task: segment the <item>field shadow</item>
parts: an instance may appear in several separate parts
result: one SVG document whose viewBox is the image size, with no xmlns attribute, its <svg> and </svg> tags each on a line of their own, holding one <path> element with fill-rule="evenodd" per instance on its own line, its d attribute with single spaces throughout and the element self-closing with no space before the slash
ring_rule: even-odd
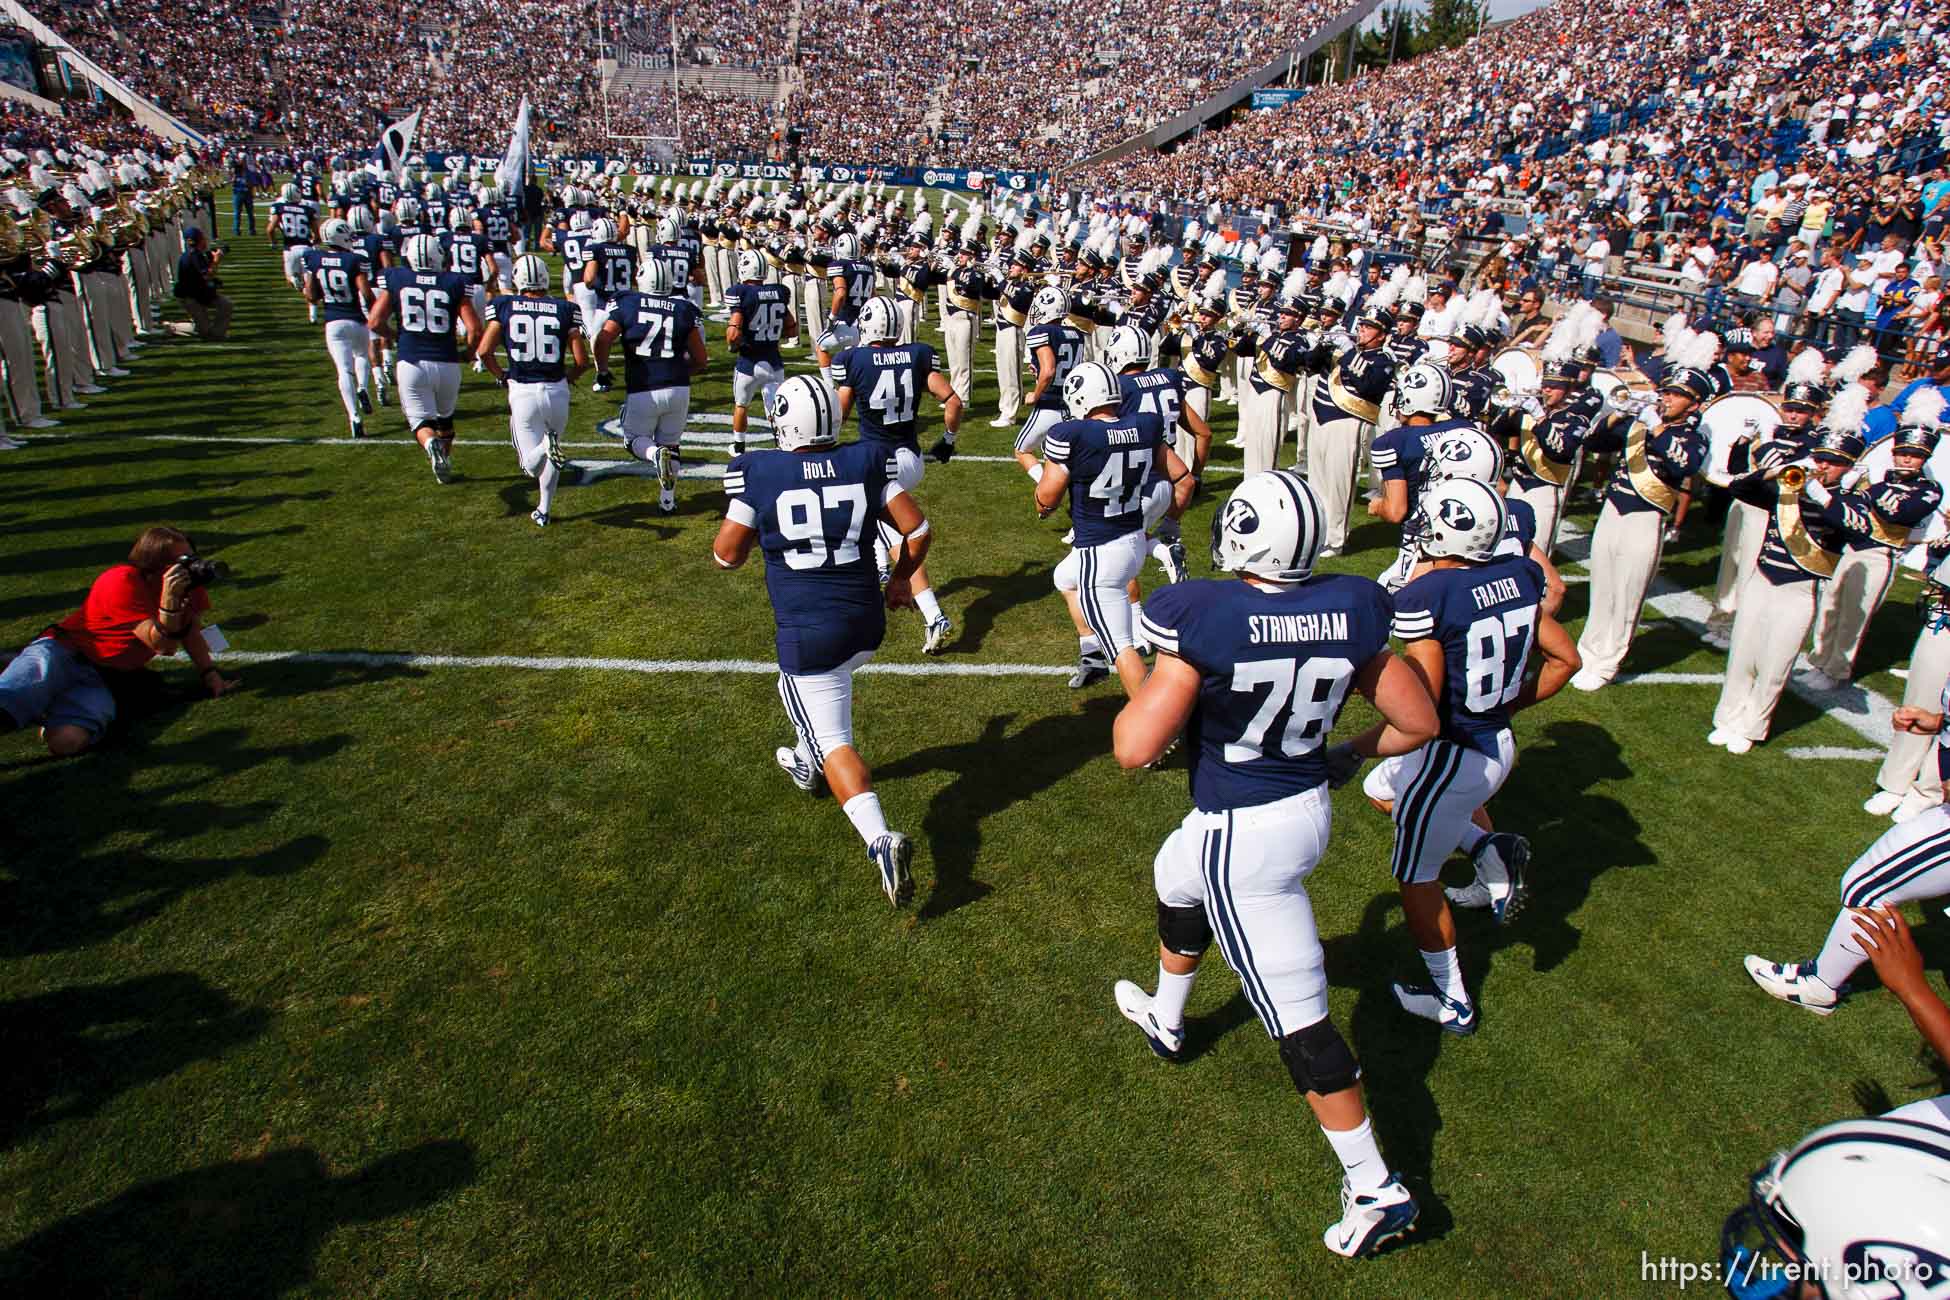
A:
<svg viewBox="0 0 1950 1300">
<path fill-rule="evenodd" d="M 425 1142 L 381 1158 L 342 1177 L 334 1177 L 317 1151 L 302 1147 L 200 1168 L 136 1185 L 114 1198 L 53 1223 L 0 1253 L 0 1283 L 16 1295 L 113 1296 L 272 1296 L 311 1281 L 318 1248 L 330 1232 L 347 1225 L 378 1222 L 429 1208 L 476 1181 L 479 1169 L 471 1142 L 447 1139 Z"/>
<path fill-rule="evenodd" d="M 939 918 L 992 892 L 992 886 L 974 877 L 973 869 L 980 856 L 984 820 L 1041 793 L 1103 751 L 1112 720 L 1122 705 L 1122 694 L 1087 700 L 1078 711 L 1042 717 L 1009 735 L 1015 714 L 996 715 L 987 720 L 978 738 L 919 751 L 876 769 L 876 779 L 886 781 L 944 770 L 958 775 L 932 799 L 921 826 L 930 843 L 935 878 L 933 887 L 916 916 L 921 922 Z"/>
<path fill-rule="evenodd" d="M 0 1149 L 8 1148 L 40 1128 L 93 1114 L 124 1091 L 167 1076 L 193 1061 L 213 1058 L 263 1032 L 271 1017 L 262 1008 L 241 1006 L 193 973 L 181 971 L 135 977 L 111 983 L 73 986 L 40 995 L 0 1002 L 0 1051 L 10 1063 L 0 1082 Z"/>
<path fill-rule="evenodd" d="M 91 483 L 83 486 L 54 488 L 31 484 L 23 485 L 12 491 L 0 491 L 0 504 L 42 504 L 64 500 L 98 500 L 109 496 L 137 492 L 174 494 L 233 490 L 246 484 L 257 485 L 273 479 L 297 479 L 309 477 L 315 471 L 305 468 L 301 469 L 221 473 L 188 473 L 116 483 Z"/>
<path fill-rule="evenodd" d="M 1053 566 L 1035 561 L 1025 561 L 1008 574 L 955 577 L 937 588 L 937 596 L 944 601 L 967 592 L 980 592 L 960 610 L 961 631 L 950 648 L 954 654 L 979 652 L 985 638 L 1001 615 L 1018 606 L 1042 599 L 1052 591 L 1050 576 Z"/>
</svg>

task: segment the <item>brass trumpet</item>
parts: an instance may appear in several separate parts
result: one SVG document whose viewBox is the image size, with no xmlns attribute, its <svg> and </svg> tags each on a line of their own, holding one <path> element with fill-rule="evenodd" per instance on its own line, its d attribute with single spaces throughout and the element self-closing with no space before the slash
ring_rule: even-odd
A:
<svg viewBox="0 0 1950 1300">
<path fill-rule="evenodd" d="M 1807 478 L 1807 471 L 1800 465 L 1791 465 L 1783 469 L 1779 477 L 1779 483 L 1783 489 L 1793 492 L 1799 492 L 1803 487 Z"/>
</svg>

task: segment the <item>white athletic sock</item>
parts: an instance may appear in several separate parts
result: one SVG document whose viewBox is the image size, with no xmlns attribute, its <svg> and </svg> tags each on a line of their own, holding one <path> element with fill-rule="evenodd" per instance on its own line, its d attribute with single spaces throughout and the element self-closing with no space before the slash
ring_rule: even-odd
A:
<svg viewBox="0 0 1950 1300">
<path fill-rule="evenodd" d="M 627 439 L 625 445 L 629 455 L 636 459 L 649 463 L 655 463 L 657 448 L 652 437 L 644 434 Z"/>
<path fill-rule="evenodd" d="M 931 588 L 913 592 L 915 602 L 921 614 L 929 624 L 944 616 L 937 597 Z"/>
<path fill-rule="evenodd" d="M 1472 821 L 1466 827 L 1463 833 L 1460 846 L 1464 852 L 1474 854 L 1481 843 L 1489 834 Z"/>
<path fill-rule="evenodd" d="M 881 571 L 890 571 L 892 567 L 892 557 L 887 547 L 877 539 L 872 544 L 874 557 L 877 568 Z"/>
<path fill-rule="evenodd" d="M 1342 1164 L 1349 1184 L 1356 1191 L 1377 1191 L 1390 1181 L 1390 1174 L 1374 1136 L 1371 1120 L 1365 1118 L 1358 1127 L 1348 1130 L 1331 1130 L 1323 1127 L 1322 1131 Z"/>
<path fill-rule="evenodd" d="M 1101 656 L 1103 652 L 1099 641 L 1095 635 L 1079 636 L 1080 657 Z"/>
<path fill-rule="evenodd" d="M 544 515 L 552 514 L 552 503 L 561 475 L 560 469 L 550 460 L 544 458 L 538 476 L 540 491 L 539 508 Z"/>
<path fill-rule="evenodd" d="M 368 356 L 360 355 L 356 360 L 356 378 L 358 391 L 362 391 L 373 382 L 373 368 Z"/>
<path fill-rule="evenodd" d="M 1149 652 L 1152 648 L 1142 629 L 1140 618 L 1142 611 L 1141 602 L 1131 601 L 1130 605 L 1132 613 L 1131 623 L 1133 646 L 1141 653 Z"/>
<path fill-rule="evenodd" d="M 1813 964 L 1812 973 L 1832 990 L 1840 988 L 1868 957 L 1856 938 L 1858 922 L 1850 912 L 1844 910 L 1838 913 L 1820 953 Z"/>
<path fill-rule="evenodd" d="M 1165 541 L 1154 539 L 1150 548 L 1150 556 L 1162 565 L 1169 565 L 1170 551 L 1169 546 Z"/>
<path fill-rule="evenodd" d="M 1034 483 L 1040 483 L 1043 476 L 1043 464 L 1039 462 L 1030 466 L 1027 470 L 1028 475 Z"/>
<path fill-rule="evenodd" d="M 1182 1027 L 1185 1009 L 1196 975 L 1196 971 L 1181 975 L 1168 972 L 1161 963 L 1156 994 L 1153 1000 L 1153 1009 L 1160 1024 L 1167 1028 L 1177 1029 Z"/>
<path fill-rule="evenodd" d="M 855 796 L 843 805 L 844 811 L 869 848 L 890 832 L 876 793 L 870 790 Z"/>
<path fill-rule="evenodd" d="M 1437 952 L 1422 951 L 1421 955 L 1436 988 L 1453 1001 L 1466 1005 L 1469 1001 L 1455 947 Z"/>
</svg>

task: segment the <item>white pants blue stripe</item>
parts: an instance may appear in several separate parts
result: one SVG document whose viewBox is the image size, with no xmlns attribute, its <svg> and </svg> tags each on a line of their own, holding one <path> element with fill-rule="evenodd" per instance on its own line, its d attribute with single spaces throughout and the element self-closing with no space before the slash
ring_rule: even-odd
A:
<svg viewBox="0 0 1950 1300">
<path fill-rule="evenodd" d="M 1389 758 L 1371 769 L 1362 786 L 1369 798 L 1393 802 L 1392 815 L 1396 830 L 1392 859 L 1393 876 L 1403 884 L 1430 882 L 1438 878 L 1443 864 L 1460 845 L 1474 812 L 1498 792 L 1515 762 L 1514 739 L 1507 728 L 1497 738 L 1494 755 L 1467 748 L 1439 738 L 1406 755 Z"/>
<path fill-rule="evenodd" d="M 1135 644 L 1133 632 L 1134 612 L 1128 593 L 1128 585 L 1141 571 L 1148 547 L 1143 532 L 1135 531 L 1101 544 L 1076 548 L 1055 568 L 1053 581 L 1058 590 L 1076 592 L 1086 624 L 1110 658 Z"/>
<path fill-rule="evenodd" d="M 1192 811 L 1164 842 L 1154 860 L 1154 880 L 1159 900 L 1172 907 L 1204 906 L 1227 964 L 1239 975 L 1245 994 L 1271 1037 L 1277 1039 L 1326 1018 L 1328 1009 L 1324 954 L 1305 881 L 1324 853 L 1331 833 L 1331 808 L 1324 785 L 1271 803 L 1223 812 Z"/>
<path fill-rule="evenodd" d="M 780 671 L 777 691 L 797 735 L 800 749 L 821 764 L 836 749 L 853 746 L 852 695 L 854 673 L 874 656 L 872 651 L 862 651 L 830 671 L 811 674 L 790 674 Z"/>
</svg>

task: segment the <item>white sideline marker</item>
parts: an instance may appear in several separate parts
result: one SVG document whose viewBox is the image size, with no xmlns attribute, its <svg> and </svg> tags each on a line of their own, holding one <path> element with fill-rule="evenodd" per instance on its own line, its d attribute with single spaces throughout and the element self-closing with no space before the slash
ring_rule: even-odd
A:
<svg viewBox="0 0 1950 1300">
<path fill-rule="evenodd" d="M 221 662 L 232 664 L 288 663 L 413 668 L 511 669 L 542 671 L 601 671 L 661 675 L 696 674 L 738 674 L 776 676 L 780 670 L 775 662 L 734 659 L 720 660 L 666 660 L 622 658 L 538 656 L 474 656 L 346 651 L 316 652 L 305 651 L 225 652 L 214 656 Z M 954 676 L 970 677 L 1067 676 L 1074 666 L 1013 663 L 926 662 L 922 663 L 869 663 L 856 671 L 866 674 L 911 677 Z"/>
</svg>

